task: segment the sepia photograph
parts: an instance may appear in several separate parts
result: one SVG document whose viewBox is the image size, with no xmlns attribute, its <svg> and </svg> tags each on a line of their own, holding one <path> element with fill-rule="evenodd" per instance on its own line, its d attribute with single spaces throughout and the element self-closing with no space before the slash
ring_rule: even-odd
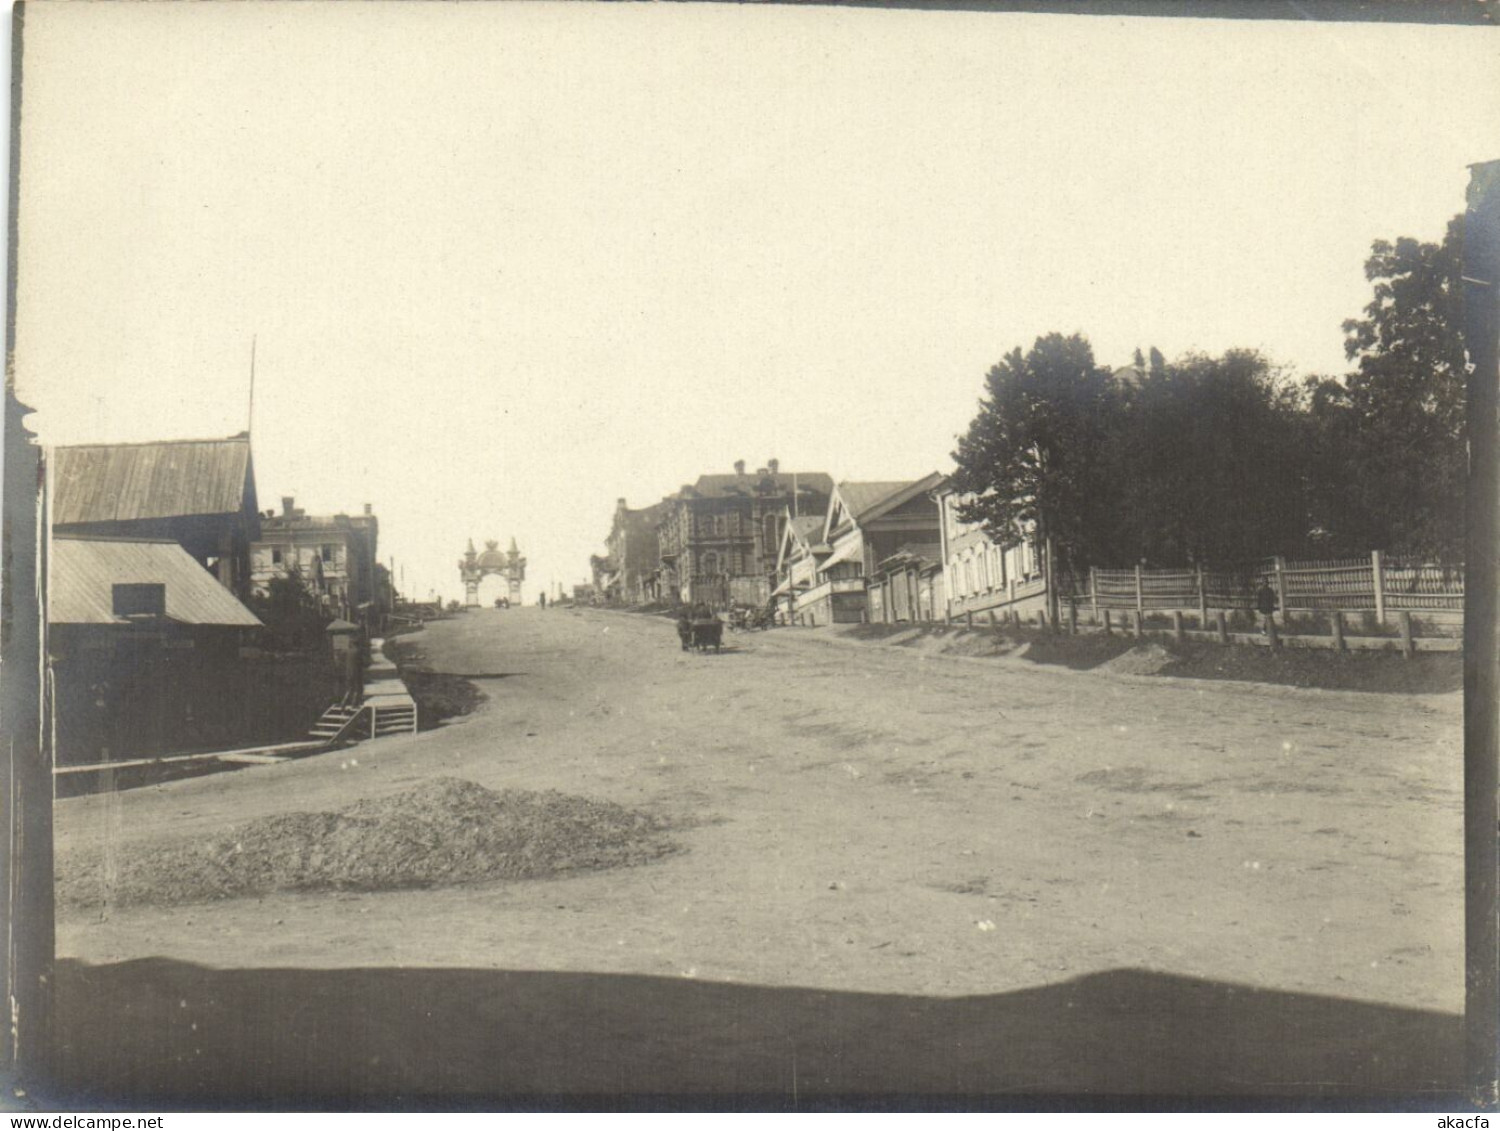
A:
<svg viewBox="0 0 1500 1131">
<path fill-rule="evenodd" d="M 19 1111 L 1491 1111 L 1496 1103 L 1497 396 L 1500 241 L 1500 13 L 1492 4 L 879 4 L 25 0 L 13 13 L 2 656 L 7 1109 Z"/>
</svg>

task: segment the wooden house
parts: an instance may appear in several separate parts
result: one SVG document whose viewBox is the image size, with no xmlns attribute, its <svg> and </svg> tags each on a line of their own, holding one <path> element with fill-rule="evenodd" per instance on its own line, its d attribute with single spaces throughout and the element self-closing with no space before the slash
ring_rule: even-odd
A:
<svg viewBox="0 0 1500 1131">
<path fill-rule="evenodd" d="M 831 497 L 820 540 L 829 550 L 816 569 L 814 586 L 798 599 L 798 608 L 807 624 L 856 623 L 868 619 L 868 587 L 878 564 L 897 552 L 905 543 L 924 544 L 939 541 L 939 513 L 930 492 L 943 478 L 935 473 L 917 480 L 838 483 Z"/>
<path fill-rule="evenodd" d="M 231 741 L 245 728 L 245 679 L 240 650 L 251 641 L 261 622 L 174 540 L 89 538 L 63 534 L 52 539 L 48 645 L 56 706 L 58 758 L 73 764 L 151 755 Z"/>
<path fill-rule="evenodd" d="M 242 434 L 225 439 L 61 446 L 52 450 L 49 460 L 52 471 L 52 529 L 56 534 L 170 540 L 213 574 L 222 586 L 242 600 L 250 595 L 250 547 L 261 531 L 249 437 Z"/>
<path fill-rule="evenodd" d="M 968 523 L 959 518 L 958 509 L 965 499 L 945 480 L 932 492 L 941 514 L 940 547 L 948 616 L 956 618 L 989 613 L 1006 616 L 1014 612 L 1026 618 L 1049 608 L 1042 549 L 1031 531 L 1018 530 L 1013 543 L 1003 546 L 990 537 L 979 523 Z"/>
</svg>

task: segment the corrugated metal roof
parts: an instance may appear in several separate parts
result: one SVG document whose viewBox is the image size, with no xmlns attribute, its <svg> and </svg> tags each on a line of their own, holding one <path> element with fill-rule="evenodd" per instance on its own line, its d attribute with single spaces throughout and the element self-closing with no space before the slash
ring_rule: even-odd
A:
<svg viewBox="0 0 1500 1131">
<path fill-rule="evenodd" d="M 249 438 L 241 436 L 227 439 L 175 441 L 135 444 L 61 446 L 52 450 L 53 481 L 52 520 L 54 525 L 144 520 L 195 515 L 235 514 L 245 507 L 251 457 Z"/>
<path fill-rule="evenodd" d="M 261 622 L 178 544 L 165 541 L 57 538 L 51 544 L 48 598 L 48 621 L 54 624 L 117 624 L 126 622 L 113 613 L 113 584 L 158 583 L 165 585 L 167 618 L 182 623 L 203 625 L 258 626 Z"/>
</svg>

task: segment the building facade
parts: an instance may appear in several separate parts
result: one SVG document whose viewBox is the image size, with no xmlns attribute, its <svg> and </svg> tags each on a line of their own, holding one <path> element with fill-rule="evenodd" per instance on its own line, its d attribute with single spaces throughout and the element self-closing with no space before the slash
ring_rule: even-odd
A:
<svg viewBox="0 0 1500 1131">
<path fill-rule="evenodd" d="M 869 619 L 868 588 L 879 564 L 907 544 L 928 544 L 939 540 L 939 518 L 937 505 L 930 493 L 943 477 L 935 473 L 920 479 L 903 481 L 848 481 L 838 484 L 832 493 L 820 540 L 829 550 L 816 567 L 813 586 L 796 598 L 796 616 L 806 624 L 857 623 Z"/>
<path fill-rule="evenodd" d="M 1019 530 L 1014 545 L 1001 546 L 977 523 L 968 523 L 959 518 L 958 509 L 966 499 L 944 481 L 933 493 L 941 513 L 941 551 L 948 616 L 957 617 L 983 613 L 1031 615 L 1048 610 L 1044 555 L 1032 532 Z"/>
<path fill-rule="evenodd" d="M 943 568 L 940 544 L 936 543 L 907 543 L 878 563 L 868 586 L 870 623 L 923 623 L 943 620 L 946 612 L 943 591 Z"/>
<path fill-rule="evenodd" d="M 614 515 L 604 557 L 591 560 L 594 589 L 601 600 L 610 605 L 640 605 L 655 599 L 652 578 L 659 565 L 658 524 L 666 517 L 671 504 L 668 499 L 646 508 L 630 509 L 625 498 L 619 498 Z"/>
<path fill-rule="evenodd" d="M 260 520 L 260 535 L 251 548 L 251 588 L 256 595 L 267 595 L 273 579 L 297 575 L 327 614 L 352 621 L 361 621 L 361 609 L 378 604 L 385 595 L 378 592 L 376 572 L 378 521 L 369 503 L 361 515 L 310 516 L 296 506 L 292 496 L 283 496 L 281 513 L 269 513 Z"/>
<path fill-rule="evenodd" d="M 48 645 L 56 709 L 58 761 L 68 766 L 225 745 L 246 734 L 256 704 L 248 701 L 246 668 L 241 652 L 255 639 L 262 622 L 174 540 L 134 538 L 91 538 L 60 534 L 53 539 Z"/>
<path fill-rule="evenodd" d="M 664 502 L 665 511 L 657 525 L 658 565 L 653 584 L 659 599 L 694 604 L 703 602 L 719 609 L 731 605 L 765 606 L 769 603 L 786 517 L 823 513 L 832 490 L 832 479 L 822 472 L 782 472 L 774 459 L 764 467 L 748 474 L 743 461 L 736 463 L 734 475 L 705 475 Z"/>
</svg>

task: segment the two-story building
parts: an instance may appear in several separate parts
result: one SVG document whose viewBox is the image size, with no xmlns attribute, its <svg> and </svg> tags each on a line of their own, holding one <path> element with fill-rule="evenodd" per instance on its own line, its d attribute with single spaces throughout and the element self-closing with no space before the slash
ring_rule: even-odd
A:
<svg viewBox="0 0 1500 1131">
<path fill-rule="evenodd" d="M 834 487 L 819 541 L 829 549 L 815 569 L 813 586 L 797 598 L 796 607 L 801 619 L 808 624 L 856 623 L 869 618 L 868 586 L 879 564 L 908 544 L 928 544 L 938 541 L 939 514 L 930 492 L 943 478 L 935 472 L 918 480 L 843 482 Z"/>
<path fill-rule="evenodd" d="M 798 614 L 798 604 L 802 597 L 817 585 L 817 567 L 831 549 L 820 540 L 827 515 L 821 514 L 793 517 L 788 510 L 783 516 L 783 535 L 776 566 L 773 594 L 778 622 L 786 624 L 804 623 L 804 618 Z"/>
<path fill-rule="evenodd" d="M 328 614 L 352 621 L 360 620 L 359 610 L 380 600 L 376 576 L 378 521 L 369 503 L 360 515 L 311 516 L 295 506 L 295 497 L 283 496 L 281 513 L 270 512 L 260 520 L 260 535 L 251 548 L 251 577 L 254 593 L 265 595 L 273 579 L 297 574 Z"/>
<path fill-rule="evenodd" d="M 657 525 L 659 562 L 654 588 L 660 599 L 709 604 L 720 608 L 733 604 L 763 606 L 769 603 L 786 514 L 797 516 L 824 513 L 832 490 L 832 478 L 821 472 L 782 472 L 774 459 L 750 474 L 743 461 L 736 462 L 734 475 L 705 475 L 664 501 L 665 511 Z"/>
</svg>

